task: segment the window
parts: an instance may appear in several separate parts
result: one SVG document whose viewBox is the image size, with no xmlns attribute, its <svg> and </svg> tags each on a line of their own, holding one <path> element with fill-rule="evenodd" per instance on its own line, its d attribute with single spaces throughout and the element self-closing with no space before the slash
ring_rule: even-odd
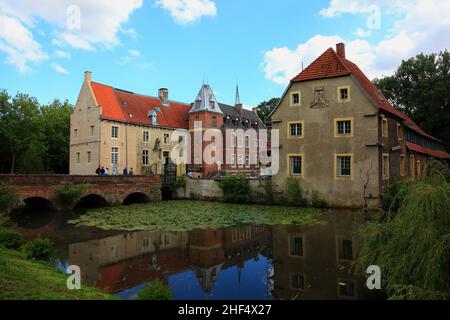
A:
<svg viewBox="0 0 450 320">
<path fill-rule="evenodd" d="M 119 163 L 119 148 L 114 148 L 116 147 L 112 148 L 111 155 L 111 163 L 114 165 L 118 165 Z"/>
<path fill-rule="evenodd" d="M 338 290 L 339 296 L 348 297 L 352 297 L 355 295 L 354 282 L 352 281 L 346 280 L 342 280 L 338 282 Z"/>
<path fill-rule="evenodd" d="M 403 139 L 403 135 L 402 128 L 400 124 L 397 124 L 397 132 L 398 140 L 402 140 Z"/>
<path fill-rule="evenodd" d="M 288 131 L 289 137 L 295 137 L 300 138 L 298 137 L 303 137 L 303 122 L 296 122 L 294 123 L 289 123 L 289 133 Z"/>
<path fill-rule="evenodd" d="M 217 118 L 218 117 L 214 116 L 212 118 L 212 127 L 217 127 Z"/>
<path fill-rule="evenodd" d="M 382 137 L 388 137 L 388 120 L 385 118 L 383 118 L 382 121 Z"/>
<path fill-rule="evenodd" d="M 250 167 L 250 159 L 248 155 L 246 155 L 245 158 L 245 165 L 247 168 Z"/>
<path fill-rule="evenodd" d="M 91 151 L 88 151 L 87 154 L 87 162 L 90 163 L 91 163 Z"/>
<path fill-rule="evenodd" d="M 243 154 L 239 154 L 238 157 L 238 165 L 241 169 L 243 167 L 244 163 L 244 156 Z"/>
<path fill-rule="evenodd" d="M 145 142 L 149 142 L 150 137 L 149 135 L 149 131 L 143 131 L 143 141 Z"/>
<path fill-rule="evenodd" d="M 117 246 L 112 246 L 111 249 L 111 258 L 118 258 L 119 256 L 119 250 Z"/>
<path fill-rule="evenodd" d="M 348 86 L 344 86 L 346 87 L 338 87 L 338 102 L 342 103 L 345 102 L 349 102 L 350 100 L 350 87 Z"/>
<path fill-rule="evenodd" d="M 247 134 L 245 137 L 245 148 L 249 148 L 250 146 L 250 138 Z"/>
<path fill-rule="evenodd" d="M 210 101 L 210 106 L 213 111 L 215 109 L 215 105 L 214 101 Z"/>
<path fill-rule="evenodd" d="M 351 167 L 352 157 L 347 155 L 337 156 L 337 157 L 337 177 L 342 177 L 346 178 L 347 177 L 351 177 L 352 172 L 351 171 Z"/>
<path fill-rule="evenodd" d="M 389 179 L 390 172 L 389 171 L 390 167 L 389 162 L 389 154 L 383 154 L 382 171 L 382 175 L 384 180 Z"/>
<path fill-rule="evenodd" d="M 304 255 L 303 249 L 304 251 L 303 244 L 303 236 L 297 235 L 291 235 L 290 238 L 290 250 L 289 254 L 292 256 L 299 257 L 303 257 Z"/>
<path fill-rule="evenodd" d="M 414 155 L 411 155 L 410 158 L 410 175 L 411 177 L 415 177 L 415 160 Z"/>
<path fill-rule="evenodd" d="M 170 135 L 168 133 L 164 133 L 164 144 L 169 144 L 170 142 Z"/>
<path fill-rule="evenodd" d="M 352 119 L 336 119 L 335 122 L 335 136 L 338 137 L 347 136 L 347 137 L 352 135 L 353 132 Z"/>
<path fill-rule="evenodd" d="M 340 257 L 338 257 L 342 260 L 349 260 L 349 261 L 353 260 L 353 245 L 352 240 L 344 239 L 341 243 L 342 249 L 341 247 Z"/>
<path fill-rule="evenodd" d="M 95 128 L 92 124 L 90 127 L 90 135 L 93 136 L 94 136 Z"/>
<path fill-rule="evenodd" d="M 78 138 L 78 129 L 74 129 L 74 138 Z"/>
<path fill-rule="evenodd" d="M 144 166 L 148 166 L 149 164 L 149 150 L 143 150 L 142 153 L 142 165 Z"/>
<path fill-rule="evenodd" d="M 289 175 L 292 176 L 302 176 L 302 156 L 300 155 L 294 155 L 289 157 L 289 166 L 290 170 Z"/>
<path fill-rule="evenodd" d="M 236 147 L 236 135 L 237 134 L 233 133 L 231 135 L 231 147 L 234 148 Z"/>
<path fill-rule="evenodd" d="M 401 154 L 403 155 L 400 155 L 400 175 L 403 177 L 407 176 L 406 175 L 406 160 L 405 155 Z"/>
<path fill-rule="evenodd" d="M 255 167 L 258 168 L 260 167 L 260 162 L 258 154 L 256 154 L 255 157 Z"/>
<path fill-rule="evenodd" d="M 234 168 L 236 167 L 236 154 L 232 154 L 231 157 L 231 167 Z"/>
<path fill-rule="evenodd" d="M 119 127 L 115 126 L 112 126 L 112 138 L 117 139 L 119 138 Z"/>
<path fill-rule="evenodd" d="M 78 151 L 76 154 L 76 158 L 77 164 L 80 164 L 81 160 L 81 155 Z"/>
<path fill-rule="evenodd" d="M 305 288 L 305 279 L 303 275 L 297 274 L 291 274 L 290 277 L 290 285 L 291 289 L 296 290 L 304 290 Z"/>
<path fill-rule="evenodd" d="M 150 240 L 148 239 L 144 239 L 143 242 L 143 249 L 148 249 L 150 245 Z"/>
<path fill-rule="evenodd" d="M 244 137 L 241 133 L 238 137 L 238 148 L 243 148 L 244 146 Z"/>
<path fill-rule="evenodd" d="M 295 92 L 291 94 L 291 106 L 300 106 L 301 104 L 301 96 L 300 92 Z"/>
</svg>

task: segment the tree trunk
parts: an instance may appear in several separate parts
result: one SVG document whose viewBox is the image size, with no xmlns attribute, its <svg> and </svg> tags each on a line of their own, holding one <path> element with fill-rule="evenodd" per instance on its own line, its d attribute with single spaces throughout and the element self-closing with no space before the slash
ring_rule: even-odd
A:
<svg viewBox="0 0 450 320">
<path fill-rule="evenodd" d="M 15 168 L 16 156 L 17 155 L 13 153 L 12 156 L 11 166 L 11 170 L 10 173 L 13 174 L 14 174 Z"/>
</svg>

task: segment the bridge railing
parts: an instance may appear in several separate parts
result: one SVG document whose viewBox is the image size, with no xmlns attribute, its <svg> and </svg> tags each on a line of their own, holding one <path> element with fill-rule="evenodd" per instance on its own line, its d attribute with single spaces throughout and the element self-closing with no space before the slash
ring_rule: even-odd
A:
<svg viewBox="0 0 450 320">
<path fill-rule="evenodd" d="M 85 176 L 63 175 L 0 175 L 0 185 L 53 185 L 76 184 L 94 184 L 98 185 L 121 184 L 157 183 L 160 183 L 160 176 L 156 175 L 146 176 Z"/>
</svg>

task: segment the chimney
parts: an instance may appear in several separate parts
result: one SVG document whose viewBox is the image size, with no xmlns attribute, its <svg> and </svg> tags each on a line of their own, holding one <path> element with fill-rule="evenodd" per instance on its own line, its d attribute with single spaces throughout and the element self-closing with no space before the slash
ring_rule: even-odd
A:
<svg viewBox="0 0 450 320">
<path fill-rule="evenodd" d="M 340 57 L 345 59 L 346 58 L 345 49 L 345 45 L 344 43 L 340 43 L 336 45 L 336 51 L 338 55 L 339 57 L 340 55 Z"/>
<path fill-rule="evenodd" d="M 85 71 L 85 78 L 84 76 L 85 81 L 89 84 L 91 83 L 92 76 L 92 72 L 90 71 Z"/>
<path fill-rule="evenodd" d="M 169 92 L 167 88 L 160 88 L 158 91 L 158 96 L 163 106 L 169 106 Z"/>
</svg>

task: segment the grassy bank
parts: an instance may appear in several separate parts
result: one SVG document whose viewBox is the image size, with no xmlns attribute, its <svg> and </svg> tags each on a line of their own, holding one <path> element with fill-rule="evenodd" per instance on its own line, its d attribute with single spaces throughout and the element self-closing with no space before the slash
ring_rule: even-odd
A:
<svg viewBox="0 0 450 320">
<path fill-rule="evenodd" d="M 226 227 L 241 224 L 257 224 L 266 225 L 289 224 L 304 224 L 315 223 L 324 211 L 318 209 L 275 206 L 230 204 L 215 202 L 189 201 L 170 201 L 129 206 L 113 207 L 89 211 L 78 219 L 69 221 L 69 223 L 100 228 L 104 230 L 139 231 L 182 231 L 200 228 L 211 228 Z"/>
<path fill-rule="evenodd" d="M 24 259 L 21 253 L 17 251 L 0 248 L 0 299 L 17 300 L 104 300 L 115 299 L 114 296 L 104 293 L 97 289 L 85 287 L 82 286 L 81 290 L 68 290 L 66 284 L 67 276 L 62 272 L 57 270 L 47 263 L 27 260 Z"/>
</svg>

